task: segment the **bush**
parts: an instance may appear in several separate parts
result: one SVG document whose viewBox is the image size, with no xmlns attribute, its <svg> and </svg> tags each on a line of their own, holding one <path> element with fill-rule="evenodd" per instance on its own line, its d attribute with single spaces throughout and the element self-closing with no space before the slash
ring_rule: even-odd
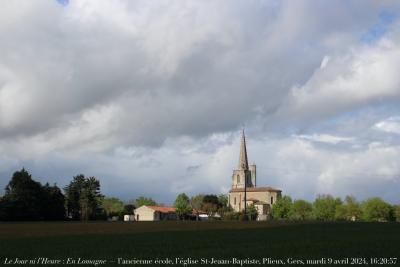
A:
<svg viewBox="0 0 400 267">
<path fill-rule="evenodd" d="M 248 221 L 249 217 L 248 219 L 248 215 L 243 212 L 240 212 L 238 217 L 239 221 Z"/>
<path fill-rule="evenodd" d="M 226 220 L 238 220 L 239 218 L 239 213 L 232 211 L 228 211 L 230 212 L 225 212 L 223 216 L 223 219 Z"/>
</svg>

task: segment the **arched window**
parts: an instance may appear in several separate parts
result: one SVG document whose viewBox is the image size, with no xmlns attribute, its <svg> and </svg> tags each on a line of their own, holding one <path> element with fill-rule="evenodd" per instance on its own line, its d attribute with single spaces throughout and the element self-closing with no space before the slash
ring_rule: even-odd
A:
<svg viewBox="0 0 400 267">
<path fill-rule="evenodd" d="M 240 177 L 241 176 L 237 175 L 237 183 L 240 183 Z"/>
</svg>

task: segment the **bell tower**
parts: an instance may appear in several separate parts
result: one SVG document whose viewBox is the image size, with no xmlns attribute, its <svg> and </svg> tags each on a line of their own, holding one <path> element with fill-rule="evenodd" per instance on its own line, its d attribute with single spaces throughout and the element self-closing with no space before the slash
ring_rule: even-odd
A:
<svg viewBox="0 0 400 267">
<path fill-rule="evenodd" d="M 242 130 L 241 142 L 240 147 L 240 151 L 238 169 L 237 169 L 233 171 L 232 180 L 232 189 L 237 188 L 245 188 L 245 184 L 246 182 L 246 187 L 255 187 L 256 178 L 255 175 L 255 165 L 251 165 L 251 169 L 249 169 L 248 159 L 247 154 L 246 143 L 244 130 Z"/>
</svg>

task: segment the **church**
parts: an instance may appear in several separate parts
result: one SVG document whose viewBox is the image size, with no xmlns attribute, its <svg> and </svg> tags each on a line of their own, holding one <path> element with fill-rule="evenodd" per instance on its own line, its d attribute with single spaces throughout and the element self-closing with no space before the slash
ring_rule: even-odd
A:
<svg viewBox="0 0 400 267">
<path fill-rule="evenodd" d="M 277 199 L 281 197 L 281 190 L 270 187 L 257 187 L 256 166 L 255 164 L 249 165 L 248 161 L 244 129 L 242 132 L 240 148 L 239 163 L 238 168 L 232 172 L 232 187 L 229 193 L 228 203 L 233 210 L 238 212 L 240 211 L 244 211 L 246 202 L 246 208 L 253 203 L 258 211 L 258 220 L 266 220 L 273 204 L 275 203 Z"/>
</svg>

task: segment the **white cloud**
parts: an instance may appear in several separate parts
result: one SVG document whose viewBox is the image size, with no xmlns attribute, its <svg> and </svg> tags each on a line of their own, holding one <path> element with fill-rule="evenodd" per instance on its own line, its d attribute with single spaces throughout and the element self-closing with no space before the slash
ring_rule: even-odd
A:
<svg viewBox="0 0 400 267">
<path fill-rule="evenodd" d="M 327 134 L 315 134 L 311 135 L 294 135 L 294 137 L 301 138 L 307 140 L 318 142 L 333 144 L 337 144 L 341 142 L 350 142 L 354 140 L 354 138 L 352 137 L 345 137 L 335 136 Z"/>
<path fill-rule="evenodd" d="M 328 61 L 324 58 L 321 65 L 304 85 L 293 87 L 284 103 L 279 109 L 275 115 L 279 118 L 283 118 L 289 121 L 302 123 L 308 120 L 322 120 L 366 105 L 380 103 L 386 100 L 398 99 L 400 96 L 400 78 L 396 71 L 400 66 L 400 48 L 395 40 L 384 38 L 375 46 L 358 45 L 346 53 L 333 56 Z"/>
<path fill-rule="evenodd" d="M 387 119 L 379 122 L 374 125 L 374 127 L 375 129 L 390 133 L 400 134 L 400 117 L 391 117 Z"/>
</svg>

